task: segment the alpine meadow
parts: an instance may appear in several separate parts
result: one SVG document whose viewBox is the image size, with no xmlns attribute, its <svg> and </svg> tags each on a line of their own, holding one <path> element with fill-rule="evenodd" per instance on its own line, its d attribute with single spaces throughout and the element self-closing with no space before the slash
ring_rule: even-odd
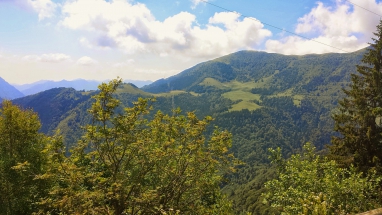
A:
<svg viewBox="0 0 382 215">
<path fill-rule="evenodd" d="M 171 31 L 167 24 L 176 22 L 176 17 L 180 15 L 185 23 L 192 18 L 185 12 L 163 20 L 154 17 L 144 4 L 134 2 L 94 0 L 94 7 L 81 22 L 74 22 L 71 16 L 82 16 L 79 9 L 73 9 L 80 0 L 64 3 L 51 2 L 56 6 L 37 15 L 42 20 L 52 17 L 68 28 L 101 37 L 93 40 L 82 37 L 79 42 L 101 56 L 100 52 L 109 52 L 107 60 L 119 57 L 111 51 L 117 47 L 127 55 L 144 50 L 140 57 L 154 53 L 163 58 L 175 53 L 188 60 L 170 62 L 177 65 L 197 59 L 199 63 L 179 73 L 152 81 L 136 81 L 140 87 L 117 76 L 94 87 L 99 82 L 80 79 L 60 82 L 44 80 L 30 84 L 12 86 L 0 77 L 0 215 L 48 214 L 53 215 L 87 214 L 132 215 L 217 215 L 338 215 L 357 214 L 382 208 L 382 20 L 380 20 L 367 47 L 350 52 L 313 54 L 285 54 L 241 48 L 202 62 L 200 55 L 208 55 L 211 50 L 186 49 L 184 44 L 167 47 L 167 42 L 173 39 L 166 35 L 143 34 L 151 21 L 151 28 L 163 27 L 162 31 Z M 142 28 L 118 31 L 126 20 L 117 13 L 98 15 L 97 10 L 102 10 L 101 3 L 123 7 L 130 4 L 136 7 L 129 11 L 134 15 L 145 12 L 147 20 L 135 20 Z M 220 29 L 220 14 L 216 12 L 205 29 L 189 25 L 190 32 L 180 31 L 179 37 L 189 35 L 188 42 L 204 47 L 193 33 Z M 74 63 L 71 57 L 57 54 L 43 55 L 25 57 L 28 62 L 48 62 L 51 68 L 60 67 L 53 63 Z M 75 62 L 83 74 L 102 74 L 104 63 L 83 57 Z M 228 15 L 243 18 L 234 35 L 238 33 L 251 18 L 226 9 Z M 132 59 L 111 67 L 117 69 L 138 65 L 142 61 Z M 212 1 L 193 1 L 193 10 L 202 4 L 216 6 Z M 271 37 L 262 25 L 256 37 Z M 32 12 L 41 6 L 35 0 L 26 8 Z M 130 38 L 123 38 L 124 34 L 135 35 L 141 44 Z M 61 16 L 48 14 L 55 10 L 63 10 Z M 140 72 L 154 75 L 149 66 Z M 228 31 L 238 23 L 231 24 L 221 28 Z M 307 15 L 299 19 L 300 32 L 302 23 Z M 50 28 L 49 22 L 37 28 Z M 129 43 L 129 50 L 122 50 L 125 43 Z M 164 60 L 158 66 L 169 64 Z M 311 42 L 316 40 L 301 36 Z M 150 50 L 142 43 L 150 44 Z M 113 26 L 115 19 L 120 25 Z"/>
</svg>

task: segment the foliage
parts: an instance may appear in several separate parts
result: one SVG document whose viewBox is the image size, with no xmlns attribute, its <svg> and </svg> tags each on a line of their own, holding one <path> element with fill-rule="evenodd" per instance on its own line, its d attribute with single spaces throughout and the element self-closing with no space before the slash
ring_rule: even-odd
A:
<svg viewBox="0 0 382 215">
<path fill-rule="evenodd" d="M 204 131 L 212 117 L 207 117 L 203 120 L 198 120 L 194 113 L 190 112 L 185 116 L 181 115 L 179 110 L 175 111 L 172 116 L 166 115 L 159 111 L 155 115 L 152 120 L 147 120 L 145 116 L 149 115 L 151 99 L 140 99 L 121 113 L 115 113 L 120 102 L 113 96 L 121 82 L 116 79 L 107 84 L 99 85 L 100 93 L 94 96 L 95 101 L 89 111 L 93 118 L 93 124 L 86 126 L 86 133 L 82 140 L 73 149 L 70 157 L 64 157 L 62 141 L 58 139 L 49 146 L 51 164 L 54 164 L 44 176 L 55 182 L 55 186 L 50 191 L 49 195 L 40 202 L 43 208 L 39 213 L 64 214 L 177 214 L 231 214 L 231 206 L 227 199 L 220 193 L 220 186 L 225 174 L 232 172 L 236 159 L 227 151 L 231 145 L 231 136 L 228 132 L 215 130 L 207 142 L 204 136 Z"/>
<path fill-rule="evenodd" d="M 272 208 L 268 205 L 263 203 L 263 197 L 261 194 L 265 192 L 264 183 L 275 178 L 276 176 L 276 172 L 274 167 L 269 168 L 269 165 L 251 165 L 247 164 L 246 166 L 238 170 L 234 177 L 231 178 L 230 184 L 223 187 L 222 192 L 226 194 L 232 202 L 236 214 L 242 214 L 248 212 L 254 215 L 274 214 L 278 214 L 278 211 Z"/>
<path fill-rule="evenodd" d="M 286 161 L 282 159 L 280 148 L 276 150 L 270 149 L 272 162 L 277 164 L 279 168 L 278 177 L 270 181 L 265 184 L 267 191 L 264 195 L 265 201 L 273 207 L 279 209 L 284 214 L 314 214 L 318 215 L 331 214 L 349 214 L 362 212 L 382 206 L 378 200 L 378 185 L 382 178 L 378 177 L 374 173 L 364 177 L 353 168 L 347 169 L 339 168 L 335 161 L 322 158 L 314 153 L 315 149 L 311 144 L 307 143 L 304 147 L 304 153 L 294 155 Z"/>
<path fill-rule="evenodd" d="M 22 110 L 18 107 L 12 104 L 10 101 L 4 100 L 0 112 L 0 194 L 0 208 L 1 214 L 11 215 L 24 214 L 30 214 L 36 210 L 36 201 L 45 194 L 47 188 L 44 180 L 38 179 L 35 177 L 44 171 L 46 162 L 46 158 L 42 152 L 47 140 L 45 136 L 37 132 L 40 128 L 40 123 L 37 114 L 29 110 Z"/>
<path fill-rule="evenodd" d="M 339 111 L 333 115 L 335 122 L 335 131 L 339 132 L 341 136 L 334 136 L 332 139 L 332 145 L 331 150 L 332 156 L 344 164 L 348 165 L 351 163 L 363 171 L 367 171 L 371 168 L 377 168 L 381 174 L 382 168 L 382 127 L 379 121 L 382 114 L 382 75 L 381 71 L 382 67 L 382 20 L 377 28 L 373 42 L 370 47 L 364 55 L 362 60 L 362 64 L 357 66 L 358 74 L 352 74 L 351 79 L 350 90 L 344 90 L 346 97 L 339 102 Z"/>
</svg>

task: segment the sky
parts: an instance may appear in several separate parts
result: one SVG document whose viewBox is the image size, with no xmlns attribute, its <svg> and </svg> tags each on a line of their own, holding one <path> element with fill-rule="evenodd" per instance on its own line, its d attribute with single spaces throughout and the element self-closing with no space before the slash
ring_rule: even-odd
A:
<svg viewBox="0 0 382 215">
<path fill-rule="evenodd" d="M 13 84 L 24 84 L 44 80 L 66 80 L 83 79 L 100 81 L 119 77 L 132 80 L 156 80 L 174 75 L 199 63 L 242 50 L 251 50 L 293 55 L 352 52 L 367 46 L 371 39 L 382 14 L 382 0 L 266 0 L 128 0 L 0 0 L 0 77 Z"/>
</svg>

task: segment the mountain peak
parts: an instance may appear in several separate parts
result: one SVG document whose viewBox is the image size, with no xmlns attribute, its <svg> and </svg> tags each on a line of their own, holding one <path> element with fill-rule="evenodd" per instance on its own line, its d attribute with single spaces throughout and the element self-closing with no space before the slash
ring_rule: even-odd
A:
<svg viewBox="0 0 382 215">
<path fill-rule="evenodd" d="M 24 95 L 13 86 L 7 82 L 2 78 L 0 76 L 0 98 L 5 99 L 13 99 L 23 97 Z"/>
</svg>

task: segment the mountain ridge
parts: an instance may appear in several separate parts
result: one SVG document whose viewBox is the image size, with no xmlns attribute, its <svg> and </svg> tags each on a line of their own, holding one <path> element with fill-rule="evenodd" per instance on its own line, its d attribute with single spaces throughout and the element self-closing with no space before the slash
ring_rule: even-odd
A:
<svg viewBox="0 0 382 215">
<path fill-rule="evenodd" d="M 19 98 L 24 96 L 24 94 L 18 90 L 13 86 L 7 82 L 2 78 L 0 76 L 0 98 L 3 99 L 14 99 Z"/>
<path fill-rule="evenodd" d="M 327 63 L 337 64 L 350 56 L 356 56 L 356 60 L 350 63 L 352 67 L 356 61 L 358 63 L 366 49 L 362 49 L 352 53 L 341 54 L 335 53 L 323 54 L 321 55 L 313 54 L 298 56 L 300 55 L 286 55 L 254 51 L 241 51 L 198 64 L 179 73 L 166 79 L 160 79 L 147 86 L 141 88 L 144 90 L 153 93 L 168 92 L 172 90 L 192 90 L 192 87 L 200 84 L 206 77 L 213 78 L 221 82 L 228 82 L 234 80 L 241 82 L 255 81 L 266 76 L 270 76 L 277 70 L 281 72 L 288 71 L 287 69 L 297 67 L 294 64 L 304 61 L 306 62 L 306 70 L 316 70 L 317 74 L 320 70 L 324 70 Z M 318 58 L 315 63 L 319 63 L 322 68 L 314 68 L 313 60 Z M 275 64 L 269 64 L 270 61 L 278 62 Z M 345 70 L 354 69 L 347 67 Z M 329 75 L 328 70 L 325 75 Z M 342 66 L 346 67 L 344 62 Z"/>
<path fill-rule="evenodd" d="M 107 80 L 103 81 L 88 80 L 82 79 L 77 79 L 73 80 L 66 80 L 56 81 L 46 80 L 42 80 L 32 83 L 29 84 L 15 85 L 15 88 L 22 92 L 25 95 L 31 95 L 47 90 L 60 87 L 73 88 L 80 91 L 82 90 L 86 91 L 93 90 L 97 90 L 98 85 L 102 83 L 103 82 L 107 82 Z M 126 79 L 124 82 L 131 83 L 139 87 L 152 83 L 151 81 L 133 80 Z"/>
</svg>

